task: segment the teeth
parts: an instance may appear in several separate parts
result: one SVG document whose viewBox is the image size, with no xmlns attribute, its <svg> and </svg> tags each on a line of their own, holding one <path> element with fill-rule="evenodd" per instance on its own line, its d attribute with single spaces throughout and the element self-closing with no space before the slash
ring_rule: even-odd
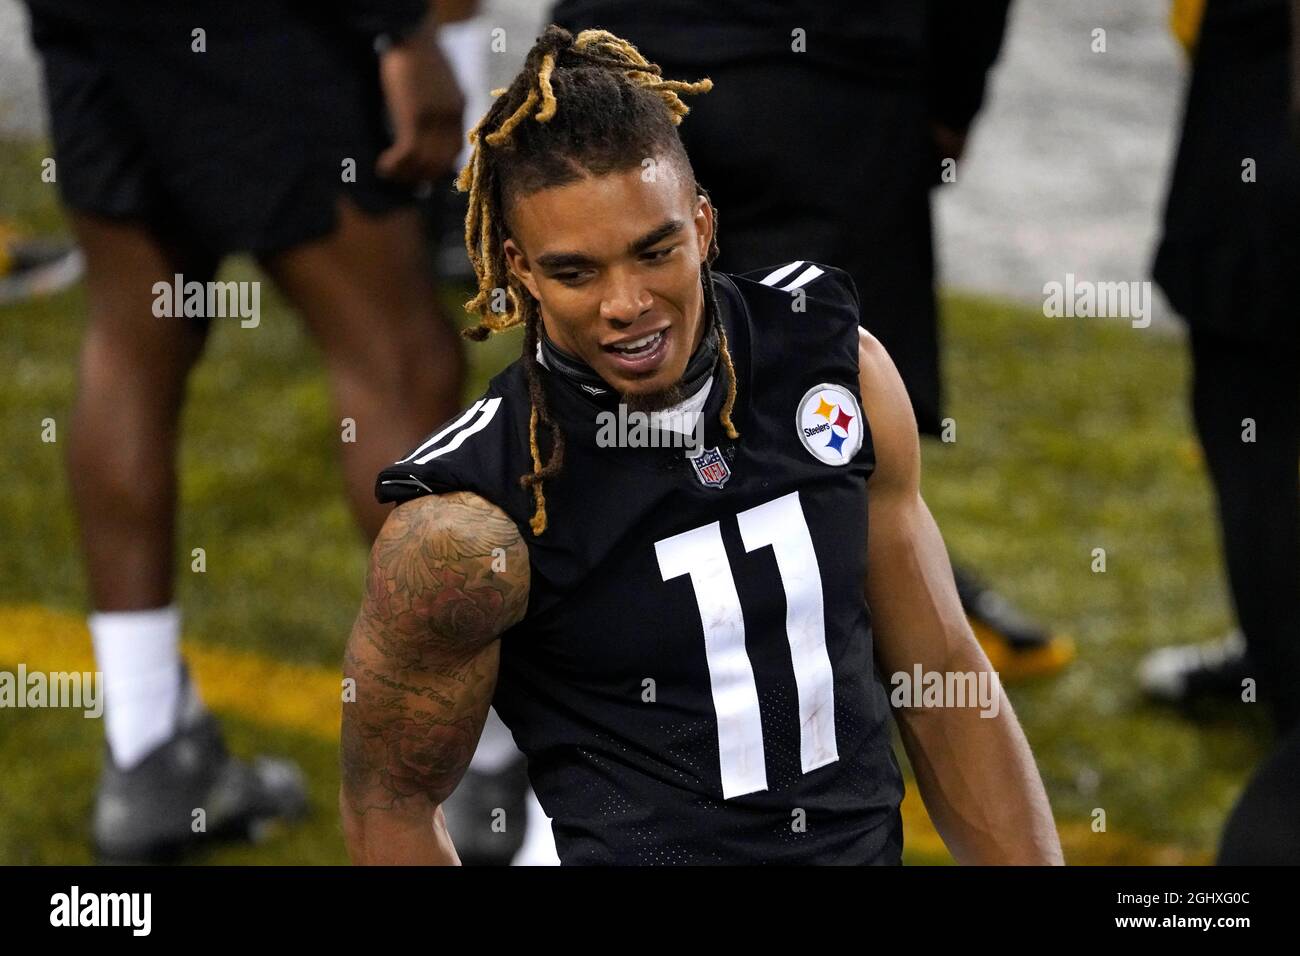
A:
<svg viewBox="0 0 1300 956">
<path fill-rule="evenodd" d="M 613 347 L 616 351 L 625 352 L 639 351 L 657 342 L 663 333 L 660 331 L 631 342 L 613 345 Z"/>
</svg>

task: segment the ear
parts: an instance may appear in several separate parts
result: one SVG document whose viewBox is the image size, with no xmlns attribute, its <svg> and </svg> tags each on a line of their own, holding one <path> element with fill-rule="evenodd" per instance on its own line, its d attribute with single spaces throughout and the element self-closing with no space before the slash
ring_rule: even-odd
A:
<svg viewBox="0 0 1300 956">
<path fill-rule="evenodd" d="M 697 199 L 694 217 L 694 222 L 697 233 L 698 253 L 702 262 L 707 260 L 708 252 L 713 237 L 715 224 L 713 209 L 708 199 L 703 195 L 697 195 Z"/>
<path fill-rule="evenodd" d="M 510 270 L 536 299 L 540 302 L 540 298 L 535 277 L 526 254 L 518 243 L 512 238 L 507 238 L 502 245 L 507 264 Z"/>
</svg>

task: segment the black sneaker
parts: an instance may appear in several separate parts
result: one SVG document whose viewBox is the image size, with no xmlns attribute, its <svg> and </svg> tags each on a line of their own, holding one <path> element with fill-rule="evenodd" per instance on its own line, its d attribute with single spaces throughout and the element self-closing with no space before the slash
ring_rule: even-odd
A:
<svg viewBox="0 0 1300 956">
<path fill-rule="evenodd" d="M 263 757 L 247 763 L 228 754 L 217 722 L 190 690 L 188 675 L 184 675 L 177 735 L 152 751 L 131 770 L 118 769 L 106 747 L 105 765 L 99 784 L 93 818 L 93 847 L 101 863 L 148 863 L 173 861 L 189 850 L 222 840 L 239 839 L 259 842 L 274 821 L 303 818 L 307 808 L 305 784 L 300 769 L 290 761 Z"/>
<path fill-rule="evenodd" d="M 1246 642 L 1240 630 L 1234 630 L 1218 641 L 1196 645 L 1178 645 L 1161 648 L 1147 655 L 1140 664 L 1138 672 L 1139 685 L 1148 698 L 1161 703 L 1184 706 L 1206 701 L 1223 701 L 1240 700 L 1244 680 L 1256 673 L 1253 664 L 1246 652 Z"/>
</svg>

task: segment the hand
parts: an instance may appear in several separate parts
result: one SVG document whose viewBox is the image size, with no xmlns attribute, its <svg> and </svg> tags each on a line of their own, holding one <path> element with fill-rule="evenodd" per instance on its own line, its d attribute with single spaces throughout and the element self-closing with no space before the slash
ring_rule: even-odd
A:
<svg viewBox="0 0 1300 956">
<path fill-rule="evenodd" d="M 463 142 L 463 116 L 465 101 L 449 65 L 437 44 L 435 19 L 429 15 L 417 30 L 381 54 L 380 61 L 381 85 L 394 130 L 394 143 L 377 158 L 376 171 L 383 177 L 412 183 L 435 179 L 452 172 Z"/>
</svg>

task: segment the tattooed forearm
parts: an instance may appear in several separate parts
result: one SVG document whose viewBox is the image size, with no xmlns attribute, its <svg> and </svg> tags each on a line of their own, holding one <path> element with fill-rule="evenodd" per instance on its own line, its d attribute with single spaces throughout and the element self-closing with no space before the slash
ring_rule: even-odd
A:
<svg viewBox="0 0 1300 956">
<path fill-rule="evenodd" d="M 421 498 L 398 507 L 390 516 L 372 550 L 363 605 L 348 642 L 344 673 L 355 682 L 355 700 L 344 704 L 342 735 L 343 801 L 354 814 L 403 808 L 423 813 L 446 800 L 461 777 L 476 747 L 495 687 L 500 635 L 524 617 L 530 575 L 527 549 L 514 523 L 495 507 L 470 493 Z"/>
</svg>

